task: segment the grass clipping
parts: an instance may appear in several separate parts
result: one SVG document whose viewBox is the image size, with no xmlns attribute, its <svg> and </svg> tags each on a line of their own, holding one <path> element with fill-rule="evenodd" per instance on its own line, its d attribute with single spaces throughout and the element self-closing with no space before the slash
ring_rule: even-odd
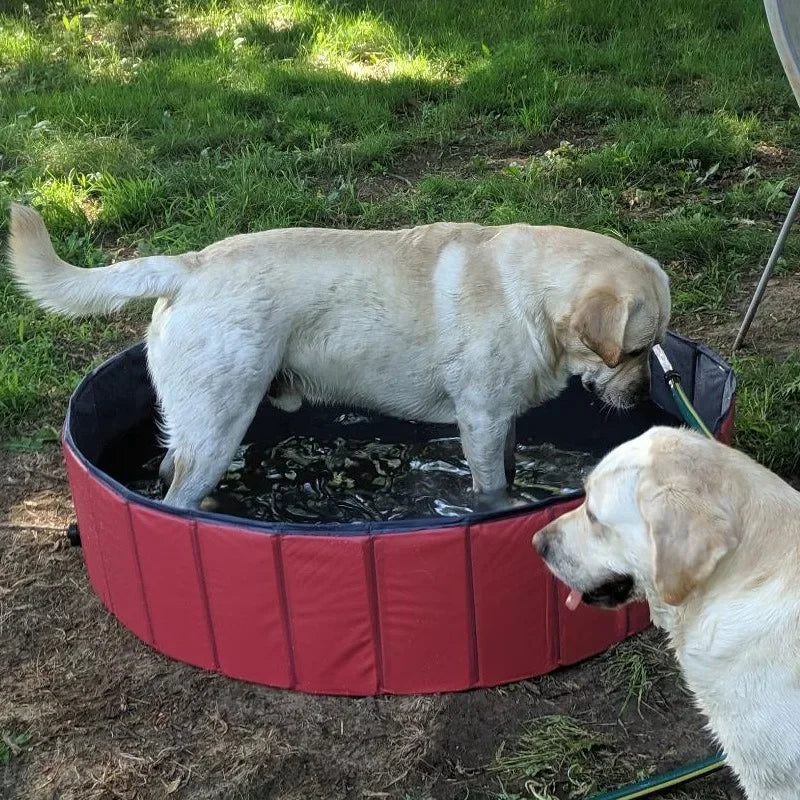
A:
<svg viewBox="0 0 800 800">
<path fill-rule="evenodd" d="M 503 746 L 497 754 L 493 770 L 509 778 L 522 781 L 527 796 L 539 800 L 558 800 L 557 790 L 564 789 L 570 797 L 584 797 L 590 792 L 597 789 L 597 771 L 595 762 L 602 751 L 608 749 L 608 742 L 605 736 L 587 731 L 572 717 L 555 715 L 542 717 L 530 723 L 511 751 L 506 753 Z M 504 791 L 501 796 L 507 800 L 515 800 L 519 795 L 509 794 Z"/>
<path fill-rule="evenodd" d="M 640 639 L 629 640 L 618 645 L 605 656 L 608 663 L 602 673 L 605 690 L 609 693 L 619 692 L 625 695 L 618 715 L 623 714 L 631 703 L 635 701 L 637 714 L 642 717 L 642 707 L 656 711 L 661 701 L 658 694 L 658 688 L 665 681 L 672 679 L 682 685 L 677 665 L 666 646 L 663 636 L 659 635 L 660 646 L 655 647 Z"/>
</svg>

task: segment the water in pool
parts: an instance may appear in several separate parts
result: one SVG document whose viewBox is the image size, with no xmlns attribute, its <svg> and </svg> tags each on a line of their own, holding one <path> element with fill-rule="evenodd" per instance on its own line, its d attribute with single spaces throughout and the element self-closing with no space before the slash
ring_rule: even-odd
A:
<svg viewBox="0 0 800 800">
<path fill-rule="evenodd" d="M 312 523 L 334 521 L 381 521 L 408 518 L 461 516 L 474 510 L 471 478 L 458 438 L 443 438 L 408 444 L 338 438 L 326 443 L 307 436 L 292 436 L 275 445 L 243 445 L 219 485 L 203 507 L 223 513 L 266 521 Z M 536 501 L 581 488 L 585 475 L 597 460 L 586 453 L 559 450 L 550 444 L 518 444 L 516 451 L 517 470 L 512 498 L 525 501 Z M 157 476 L 158 458 L 148 461 L 141 479 L 129 482 L 130 488 L 150 498 L 163 498 L 163 487 Z"/>
</svg>

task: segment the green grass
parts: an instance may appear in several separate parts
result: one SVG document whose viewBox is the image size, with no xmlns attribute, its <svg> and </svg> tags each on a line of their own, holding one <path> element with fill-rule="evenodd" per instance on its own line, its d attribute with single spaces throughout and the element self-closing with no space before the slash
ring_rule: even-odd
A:
<svg viewBox="0 0 800 800">
<path fill-rule="evenodd" d="M 558 800 L 562 798 L 586 798 L 650 778 L 658 772 L 651 759 L 610 746 L 609 739 L 583 725 L 579 720 L 563 715 L 550 715 L 533 720 L 511 744 L 504 743 L 498 751 L 490 768 L 497 780 L 498 790 L 491 795 L 496 800 Z M 700 778 L 662 795 L 667 800 L 724 800 L 728 795 L 724 790 Z"/>
<path fill-rule="evenodd" d="M 5 731 L 0 731 L 0 767 L 7 765 L 12 758 L 21 754 L 32 738 L 32 734 L 28 733 L 18 734 L 12 734 Z"/>
<path fill-rule="evenodd" d="M 766 466 L 794 476 L 800 473 L 800 354 L 795 354 L 781 363 L 769 358 L 742 357 L 733 361 L 741 384 L 737 400 L 738 414 L 737 443 Z"/>
<path fill-rule="evenodd" d="M 440 220 L 559 222 L 617 235 L 659 258 L 671 274 L 676 315 L 712 314 L 726 308 L 766 258 L 798 170 L 800 127 L 795 104 L 776 57 L 759 0 L 571 0 L 511 0 L 499 8 L 476 0 L 431 3 L 427 0 L 298 0 L 270 1 L 41 0 L 27 5 L 0 2 L 0 205 L 17 198 L 41 208 L 62 256 L 88 266 L 107 263 L 119 252 L 172 252 L 199 247 L 231 233 L 291 225 L 386 227 Z M 70 390 L 85 371 L 141 330 L 141 312 L 124 320 L 66 321 L 37 312 L 0 278 L 0 441 L 59 423 Z M 743 360 L 740 443 L 784 472 L 797 469 L 797 427 L 792 425 L 790 390 L 800 374 L 798 361 L 774 367 L 765 358 Z M 784 255 L 787 266 L 798 263 L 800 240 L 793 236 Z"/>
</svg>

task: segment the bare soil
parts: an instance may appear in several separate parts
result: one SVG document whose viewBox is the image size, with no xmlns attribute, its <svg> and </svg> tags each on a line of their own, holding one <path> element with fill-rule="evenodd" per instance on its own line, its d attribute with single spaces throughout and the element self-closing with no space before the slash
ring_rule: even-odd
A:
<svg viewBox="0 0 800 800">
<path fill-rule="evenodd" d="M 424 176 L 458 177 L 496 173 L 509 169 L 524 169 L 531 159 L 539 158 L 548 151 L 556 149 L 563 142 L 568 142 L 575 148 L 588 149 L 602 145 L 604 140 L 596 132 L 576 126 L 559 126 L 559 132 L 529 137 L 515 145 L 509 144 L 501 145 L 476 131 L 464 136 L 461 141 L 436 144 L 425 143 L 399 157 L 391 172 L 385 171 L 360 181 L 356 188 L 359 198 L 363 200 L 375 200 L 399 191 L 405 191 L 417 185 Z"/>
<path fill-rule="evenodd" d="M 769 282 L 755 317 L 739 352 L 743 355 L 754 353 L 771 356 L 780 361 L 800 350 L 800 274 L 791 274 L 772 278 Z M 726 309 L 715 315 L 705 315 L 684 319 L 694 335 L 709 346 L 719 348 L 722 355 L 728 355 L 746 310 L 760 278 L 760 273 L 755 273 L 750 281 L 743 281 L 739 292 Z"/>
</svg>

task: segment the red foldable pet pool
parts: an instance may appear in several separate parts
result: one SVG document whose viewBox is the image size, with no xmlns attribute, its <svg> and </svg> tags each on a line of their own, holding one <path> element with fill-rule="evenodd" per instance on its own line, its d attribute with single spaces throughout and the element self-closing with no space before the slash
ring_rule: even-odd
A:
<svg viewBox="0 0 800 800">
<path fill-rule="evenodd" d="M 63 443 L 89 581 L 107 608 L 140 639 L 169 657 L 246 681 L 308 692 L 353 695 L 429 693 L 492 686 L 543 674 L 586 658 L 643 629 L 649 622 L 647 607 L 635 604 L 613 613 L 582 606 L 576 613 L 565 610 L 565 589 L 554 580 L 530 545 L 533 532 L 582 501 L 578 491 L 507 512 L 395 521 L 311 524 L 258 522 L 219 514 L 173 510 L 124 487 L 131 467 L 156 452 L 156 409 L 142 344 L 109 360 L 83 380 L 71 398 Z M 650 401 L 625 414 L 607 411 L 577 383 L 558 399 L 526 414 L 517 423 L 517 440 L 546 442 L 599 456 L 655 424 L 681 424 L 671 397 L 661 379 L 655 379 Z M 696 409 L 719 438 L 730 440 L 736 380 L 728 364 L 703 346 L 669 333 L 664 347 Z M 304 407 L 293 415 L 263 404 L 245 440 L 274 444 L 294 432 L 325 440 L 345 434 L 338 422 L 343 409 Z M 447 426 L 421 425 L 371 415 L 346 430 L 347 437 L 402 442 L 453 434 Z"/>
</svg>

